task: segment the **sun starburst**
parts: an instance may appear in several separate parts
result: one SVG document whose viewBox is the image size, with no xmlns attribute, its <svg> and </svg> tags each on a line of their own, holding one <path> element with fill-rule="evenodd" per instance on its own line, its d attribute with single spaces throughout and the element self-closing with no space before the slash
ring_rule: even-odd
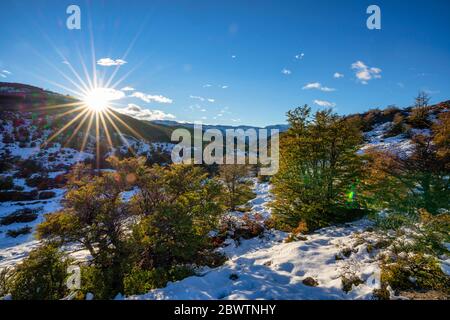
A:
<svg viewBox="0 0 450 320">
<path fill-rule="evenodd" d="M 112 133 L 115 133 L 123 144 L 134 154 L 134 150 L 123 132 L 124 128 L 129 133 L 137 138 L 143 139 L 141 135 L 118 116 L 114 111 L 114 107 L 120 106 L 117 100 L 119 100 L 125 96 L 124 92 L 114 88 L 126 78 L 124 76 L 112 85 L 108 85 L 113 81 L 113 77 L 117 71 L 106 81 L 98 74 L 95 65 L 92 69 L 93 74 L 89 74 L 82 58 L 81 65 L 87 79 L 82 79 L 70 62 L 67 62 L 74 77 L 70 77 L 61 71 L 64 79 L 70 79 L 71 87 L 66 87 L 61 84 L 44 79 L 48 82 L 69 92 L 75 100 L 75 102 L 65 103 L 54 105 L 47 105 L 38 109 L 43 110 L 48 110 L 53 113 L 60 108 L 61 112 L 57 111 L 54 119 L 62 120 L 67 119 L 60 128 L 54 130 L 54 133 L 48 137 L 42 145 L 44 147 L 57 138 L 67 134 L 68 138 L 61 142 L 67 147 L 81 131 L 83 133 L 80 149 L 82 153 L 90 141 L 95 141 L 95 149 L 98 170 L 100 167 L 101 149 L 102 141 L 106 141 L 110 150 L 114 150 Z"/>
</svg>

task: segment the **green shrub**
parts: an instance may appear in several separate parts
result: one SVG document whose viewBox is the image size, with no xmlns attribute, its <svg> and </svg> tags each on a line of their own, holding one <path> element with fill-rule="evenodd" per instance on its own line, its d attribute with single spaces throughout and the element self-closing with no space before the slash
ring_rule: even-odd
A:
<svg viewBox="0 0 450 320">
<path fill-rule="evenodd" d="M 13 299 L 22 300 L 51 300 L 63 298 L 68 292 L 66 285 L 67 269 L 71 261 L 55 247 L 47 245 L 33 250 L 27 258 L 12 271 L 11 277 L 8 281 L 8 287 Z"/>
<path fill-rule="evenodd" d="M 395 262 L 387 261 L 382 267 L 381 279 L 382 285 L 386 286 L 388 283 L 395 291 L 420 290 L 438 290 L 450 294 L 450 277 L 446 276 L 441 269 L 439 263 L 436 258 L 422 254 L 417 254 L 415 255 L 398 256 Z"/>
<path fill-rule="evenodd" d="M 410 225 L 414 222 L 411 217 L 408 216 L 403 214 L 397 213 L 388 213 L 387 215 L 383 216 L 376 216 L 374 219 L 377 227 L 382 230 L 386 231 L 387 230 L 397 230 L 402 227 L 405 226 Z"/>
<path fill-rule="evenodd" d="M 145 270 L 138 267 L 133 268 L 131 272 L 124 277 L 124 289 L 125 295 L 142 294 L 146 293 L 152 289 L 164 287 L 168 281 L 178 281 L 194 274 L 191 268 L 184 266 L 175 266 L 168 270 L 164 270 L 163 268 L 157 268 L 149 270 Z"/>
</svg>

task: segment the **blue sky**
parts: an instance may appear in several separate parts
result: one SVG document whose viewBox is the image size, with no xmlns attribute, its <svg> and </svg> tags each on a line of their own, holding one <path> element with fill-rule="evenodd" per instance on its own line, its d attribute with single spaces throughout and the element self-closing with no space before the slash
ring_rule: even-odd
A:
<svg viewBox="0 0 450 320">
<path fill-rule="evenodd" d="M 60 72 L 75 80 L 65 59 L 82 75 L 82 60 L 92 69 L 91 34 L 94 41 L 96 67 L 101 77 L 112 75 L 117 66 L 105 66 L 123 61 L 114 78 L 127 77 L 114 88 L 133 87 L 135 91 L 122 91 L 121 99 L 114 102 L 125 107 L 132 104 L 128 111 L 138 117 L 150 119 L 163 118 L 190 122 L 198 120 L 210 124 L 237 124 L 265 125 L 285 122 L 285 111 L 299 105 L 308 104 L 317 109 L 329 105 L 341 114 L 361 112 L 370 108 L 391 105 L 408 106 L 419 90 L 429 91 L 434 102 L 450 99 L 450 1 L 351 0 L 341 1 L 266 1 L 206 0 L 164 1 L 76 1 L 21 1 L 1 0 L 0 5 L 2 15 L 0 22 L 0 81 L 28 83 L 63 93 L 76 88 Z M 66 7 L 76 3 L 81 9 L 81 30 L 67 30 L 66 25 Z M 366 26 L 366 7 L 376 3 L 381 9 L 381 30 L 369 30 Z"/>
</svg>

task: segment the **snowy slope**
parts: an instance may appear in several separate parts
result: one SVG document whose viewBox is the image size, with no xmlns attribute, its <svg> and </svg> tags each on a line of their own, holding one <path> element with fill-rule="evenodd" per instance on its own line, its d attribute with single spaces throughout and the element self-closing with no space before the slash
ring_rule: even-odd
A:
<svg viewBox="0 0 450 320">
<path fill-rule="evenodd" d="M 372 297 L 372 292 L 378 283 L 379 268 L 375 258 L 367 253 L 367 243 L 362 238 L 370 239 L 370 233 L 360 234 L 371 224 L 366 219 L 354 223 L 322 229 L 309 236 L 306 241 L 284 242 L 287 234 L 274 230 L 266 232 L 263 237 L 244 240 L 238 245 L 231 240 L 228 246 L 221 250 L 230 258 L 223 266 L 204 271 L 197 276 L 193 276 L 174 283 L 169 283 L 165 288 L 153 290 L 145 295 L 128 297 L 131 299 L 366 299 Z M 270 216 L 270 209 L 266 206 L 270 197 L 268 184 L 262 183 L 255 186 L 257 198 L 251 201 L 253 205 L 251 215 L 260 214 L 266 217 Z M 359 276 L 364 282 L 346 294 L 342 289 L 342 276 Z M 319 282 L 318 287 L 311 287 L 301 283 L 307 277 L 311 277 Z M 336 259 L 344 248 L 350 248 L 354 251 L 348 258 Z"/>
</svg>

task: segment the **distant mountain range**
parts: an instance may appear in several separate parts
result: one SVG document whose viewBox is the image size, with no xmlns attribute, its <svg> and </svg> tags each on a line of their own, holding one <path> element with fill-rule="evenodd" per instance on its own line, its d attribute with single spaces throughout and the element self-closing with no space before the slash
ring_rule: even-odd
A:
<svg viewBox="0 0 450 320">
<path fill-rule="evenodd" d="M 250 129 L 265 129 L 269 130 L 273 129 L 277 129 L 281 132 L 287 131 L 290 125 L 284 124 L 278 124 L 261 127 L 245 125 L 239 125 L 235 126 L 229 125 L 209 125 L 203 124 L 202 126 L 203 130 L 212 129 L 217 129 L 223 132 L 228 129 L 241 129 L 245 130 Z M 167 126 L 185 127 L 190 129 L 194 128 L 194 123 L 181 122 L 170 120 L 154 120 L 149 122 Z"/>
</svg>

